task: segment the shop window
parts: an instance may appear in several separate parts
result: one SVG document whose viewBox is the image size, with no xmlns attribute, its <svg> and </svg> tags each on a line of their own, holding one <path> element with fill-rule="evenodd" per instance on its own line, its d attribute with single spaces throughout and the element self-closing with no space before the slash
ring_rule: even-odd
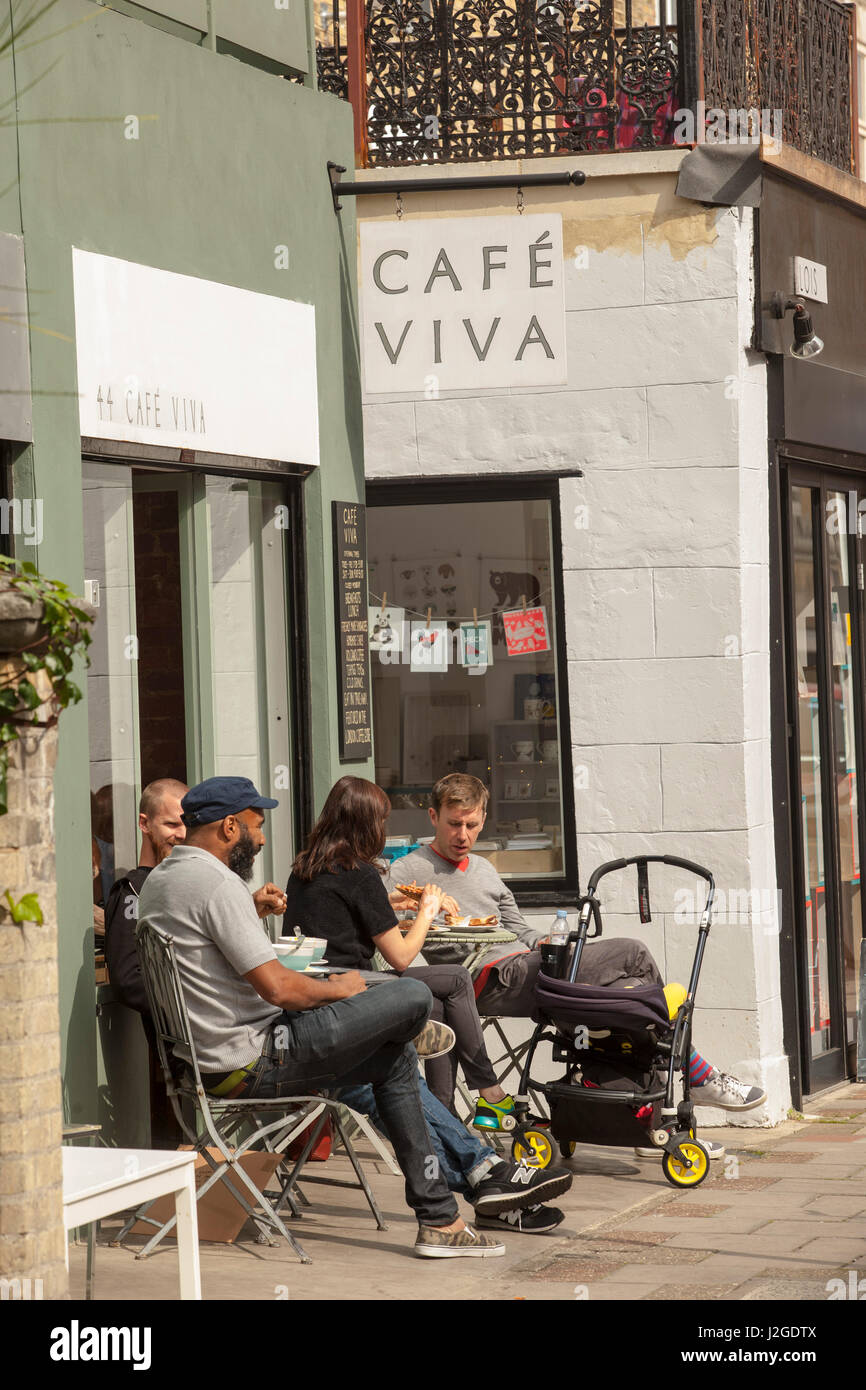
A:
<svg viewBox="0 0 866 1390">
<path fill-rule="evenodd" d="M 560 731 L 567 728 L 557 648 L 560 626 L 555 583 L 553 495 L 480 497 L 456 493 L 447 502 L 435 488 L 422 503 L 415 486 L 414 499 L 373 487 L 368 498 L 369 619 L 376 778 L 390 796 L 389 852 L 433 837 L 427 811 L 433 782 L 450 771 L 476 775 L 490 790 L 487 820 L 476 847 L 505 879 L 551 888 L 565 879 L 572 859 L 566 835 L 572 819 L 570 758 Z"/>
</svg>

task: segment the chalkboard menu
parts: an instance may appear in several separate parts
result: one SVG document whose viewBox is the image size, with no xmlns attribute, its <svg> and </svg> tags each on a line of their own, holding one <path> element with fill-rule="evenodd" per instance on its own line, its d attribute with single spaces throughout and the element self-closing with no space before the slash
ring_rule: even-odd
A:
<svg viewBox="0 0 866 1390">
<path fill-rule="evenodd" d="M 364 761 L 372 756 L 372 729 L 371 724 L 368 635 L 365 507 L 358 503 L 332 502 L 334 545 L 340 756 L 341 762 Z"/>
</svg>

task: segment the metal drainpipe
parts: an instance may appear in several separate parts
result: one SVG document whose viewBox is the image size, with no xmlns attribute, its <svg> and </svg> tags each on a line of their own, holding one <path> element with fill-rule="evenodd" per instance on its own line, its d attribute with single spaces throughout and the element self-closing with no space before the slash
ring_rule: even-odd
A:
<svg viewBox="0 0 866 1390">
<path fill-rule="evenodd" d="M 215 24 L 214 12 L 215 0 L 207 0 L 207 23 L 208 27 L 206 39 L 206 47 L 213 52 L 217 51 Z"/>
</svg>

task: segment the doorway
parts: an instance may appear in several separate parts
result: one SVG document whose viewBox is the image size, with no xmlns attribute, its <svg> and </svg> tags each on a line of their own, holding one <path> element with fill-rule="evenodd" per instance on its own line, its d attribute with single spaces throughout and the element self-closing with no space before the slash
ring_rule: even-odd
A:
<svg viewBox="0 0 866 1390">
<path fill-rule="evenodd" d="M 866 510 L 866 479 L 793 462 L 786 473 L 786 578 L 789 721 L 789 769 L 793 823 L 799 1041 L 805 1093 L 814 1093 L 855 1074 L 858 1007 L 858 967 L 863 928 L 861 877 L 864 829 L 863 825 L 864 609 L 862 532 Z"/>
<path fill-rule="evenodd" d="M 94 850 L 94 902 L 103 901 L 113 880 L 138 862 L 137 808 L 143 785 L 164 776 L 192 784 L 214 775 L 246 776 L 280 804 L 268 817 L 267 844 L 257 860 L 253 887 L 269 879 L 285 883 L 295 850 L 292 665 L 289 659 L 291 545 L 289 480 L 172 471 L 84 460 L 85 578 L 97 612 L 87 681 Z"/>
</svg>

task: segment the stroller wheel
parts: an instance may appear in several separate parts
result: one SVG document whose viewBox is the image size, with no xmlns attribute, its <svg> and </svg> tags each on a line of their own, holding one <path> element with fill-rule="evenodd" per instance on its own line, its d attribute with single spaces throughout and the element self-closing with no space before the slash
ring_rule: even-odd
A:
<svg viewBox="0 0 866 1390">
<path fill-rule="evenodd" d="M 678 1146 L 682 1153 L 689 1161 L 692 1166 L 687 1168 L 683 1162 L 673 1154 L 665 1151 L 662 1156 L 662 1169 L 667 1180 L 675 1187 L 690 1188 L 699 1185 L 708 1175 L 710 1163 L 708 1152 L 700 1141 L 685 1135 L 673 1137 L 679 1140 Z"/>
<path fill-rule="evenodd" d="M 573 1156 L 576 1146 L 576 1142 L 572 1140 L 559 1140 L 559 1147 L 560 1153 L 563 1158 L 570 1158 Z"/>
<path fill-rule="evenodd" d="M 513 1141 L 511 1151 L 513 1160 L 518 1163 L 525 1163 L 528 1167 L 545 1168 L 550 1164 L 553 1158 L 553 1146 L 550 1136 L 546 1131 L 538 1129 L 525 1129 L 520 1138 Z"/>
</svg>

